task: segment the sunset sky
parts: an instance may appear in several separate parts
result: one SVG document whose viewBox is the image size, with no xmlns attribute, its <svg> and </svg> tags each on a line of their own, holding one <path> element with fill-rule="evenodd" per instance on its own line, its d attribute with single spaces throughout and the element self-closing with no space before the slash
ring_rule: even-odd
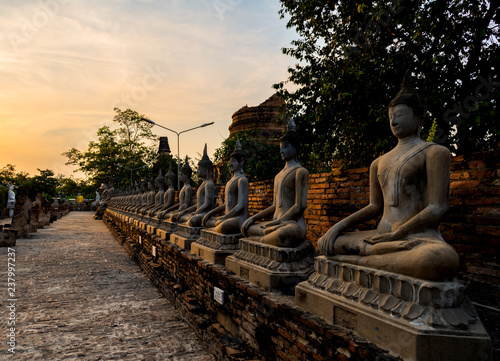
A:
<svg viewBox="0 0 500 361">
<path fill-rule="evenodd" d="M 210 156 L 228 134 L 232 114 L 241 107 L 258 105 L 273 94 L 272 84 L 286 80 L 288 67 L 293 64 L 293 59 L 282 54 L 281 49 L 298 37 L 294 31 L 286 28 L 286 21 L 279 18 L 279 0 L 273 0 L 156 0 L 18 0 L 2 2 L 0 6 L 0 79 L 2 87 L 0 94 L 0 169 L 9 163 L 16 166 L 17 171 L 26 171 L 32 175 L 38 174 L 37 169 L 51 169 L 57 174 L 72 175 L 73 168 L 65 165 L 66 158 L 60 154 L 74 147 L 85 151 L 90 140 L 96 139 L 96 130 L 103 125 L 113 126 L 114 107 L 135 110 L 156 122 L 178 132 L 213 120 L 214 125 L 180 135 L 180 154 L 198 157 L 207 141 Z M 155 134 L 168 136 L 171 149 L 176 153 L 177 136 L 156 126 Z"/>
</svg>

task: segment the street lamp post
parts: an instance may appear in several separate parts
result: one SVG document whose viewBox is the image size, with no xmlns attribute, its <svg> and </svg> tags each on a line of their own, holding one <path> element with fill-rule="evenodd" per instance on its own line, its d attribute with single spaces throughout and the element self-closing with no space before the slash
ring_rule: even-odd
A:
<svg viewBox="0 0 500 361">
<path fill-rule="evenodd" d="M 133 171 L 146 167 L 148 166 L 146 165 L 145 165 L 138 167 L 132 169 L 127 167 L 120 164 L 116 164 L 120 167 L 130 170 L 130 180 L 131 188 L 133 185 Z"/>
<path fill-rule="evenodd" d="M 179 140 L 180 134 L 199 128 L 205 127 L 214 124 L 214 122 L 206 123 L 196 127 L 185 130 L 178 132 L 168 128 L 156 123 L 149 119 L 143 117 L 140 119 L 150 124 L 158 126 L 162 128 L 170 131 L 176 134 L 177 136 L 177 172 L 177 179 L 178 189 L 180 189 L 180 177 L 179 179 L 180 171 L 180 165 L 179 144 Z"/>
</svg>

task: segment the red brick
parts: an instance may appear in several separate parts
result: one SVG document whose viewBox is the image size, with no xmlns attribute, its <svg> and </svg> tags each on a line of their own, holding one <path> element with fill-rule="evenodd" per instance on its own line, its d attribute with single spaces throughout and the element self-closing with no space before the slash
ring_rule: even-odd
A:
<svg viewBox="0 0 500 361">
<path fill-rule="evenodd" d="M 287 354 L 282 351 L 278 350 L 277 349 L 277 353 L 281 360 L 282 359 L 284 361 L 294 361 L 290 359 Z"/>
<path fill-rule="evenodd" d="M 479 186 L 480 185 L 480 181 L 475 180 L 477 181 L 467 180 L 469 181 L 459 181 L 451 182 L 450 185 L 450 189 L 459 188 L 474 188 Z"/>
<path fill-rule="evenodd" d="M 325 194 L 325 189 L 310 189 L 308 192 L 308 194 L 309 196 L 314 195 L 321 194 Z"/>
<path fill-rule="evenodd" d="M 294 340 L 294 344 L 301 350 L 306 353 L 310 352 L 309 351 L 308 341 L 307 343 L 307 341 L 300 338 L 298 338 Z"/>
<path fill-rule="evenodd" d="M 326 183 L 317 183 L 309 185 L 309 189 L 327 188 L 329 187 L 329 184 L 325 182 Z"/>
<path fill-rule="evenodd" d="M 477 198 L 471 197 L 473 198 L 469 198 L 465 199 L 465 204 L 467 205 L 488 206 L 496 206 L 500 205 L 500 197 L 485 197 Z"/>
<path fill-rule="evenodd" d="M 288 340 L 292 342 L 294 341 L 294 337 L 289 333 L 287 331 L 280 327 L 279 329 L 278 327 L 278 333 L 283 337 Z"/>
<path fill-rule="evenodd" d="M 471 171 L 470 174 L 471 178 L 476 179 L 484 180 L 488 178 L 495 178 L 495 171 L 493 170 L 482 170 L 478 171 Z"/>
<path fill-rule="evenodd" d="M 324 325 L 319 322 L 313 318 L 305 316 L 304 316 L 300 318 L 300 323 L 302 324 L 311 330 L 315 332 L 320 335 L 323 335 L 325 331 L 324 329 Z"/>
<path fill-rule="evenodd" d="M 327 183 L 327 179 L 328 181 L 327 177 L 323 176 L 324 177 L 314 177 L 314 183 Z"/>
<path fill-rule="evenodd" d="M 469 161 L 468 163 L 468 167 L 471 169 L 482 169 L 486 168 L 486 164 L 485 162 L 481 160 L 476 160 L 478 161 Z"/>
<path fill-rule="evenodd" d="M 450 180 L 457 180 L 467 178 L 469 178 L 469 173 L 465 172 L 452 172 L 450 175 Z"/>
<path fill-rule="evenodd" d="M 479 235 L 483 235 L 500 236 L 500 227 L 496 226 L 490 226 L 478 225 L 477 227 L 476 225 L 476 230 Z"/>
</svg>

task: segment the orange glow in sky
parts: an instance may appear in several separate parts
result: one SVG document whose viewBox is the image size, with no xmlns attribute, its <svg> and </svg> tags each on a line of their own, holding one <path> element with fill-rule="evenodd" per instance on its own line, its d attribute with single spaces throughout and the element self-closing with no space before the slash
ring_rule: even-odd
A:
<svg viewBox="0 0 500 361">
<path fill-rule="evenodd" d="M 0 94 L 0 169 L 9 163 L 16 166 L 17 171 L 26 171 L 32 175 L 38 174 L 37 169 L 52 169 L 56 174 L 72 175 L 73 168 L 65 165 L 66 158 L 60 154 L 74 147 L 85 151 L 90 140 L 95 140 L 97 129 L 104 125 L 113 126 L 114 107 L 134 110 L 162 125 L 180 131 L 213 121 L 214 125 L 181 135 L 180 155 L 198 158 L 203 149 L 204 143 L 208 143 L 208 154 L 212 155 L 227 135 L 232 113 L 245 105 L 258 105 L 273 94 L 272 84 L 286 80 L 288 67 L 292 65 L 292 59 L 280 53 L 297 35 L 286 27 L 286 21 L 279 19 L 279 0 L 207 0 L 191 1 L 117 0 L 113 1 L 79 0 L 24 0 L 4 2 L 0 5 L 0 80 L 3 88 Z M 176 154 L 177 136 L 156 126 L 155 134 L 169 137 L 170 147 Z"/>
</svg>

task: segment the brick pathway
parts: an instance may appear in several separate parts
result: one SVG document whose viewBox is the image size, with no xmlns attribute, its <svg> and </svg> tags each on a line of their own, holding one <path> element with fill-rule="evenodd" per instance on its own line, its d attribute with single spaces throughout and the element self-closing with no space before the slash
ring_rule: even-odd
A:
<svg viewBox="0 0 500 361">
<path fill-rule="evenodd" d="M 166 299 L 161 297 L 157 290 L 118 244 L 102 222 L 93 220 L 90 212 L 72 212 L 47 228 L 31 234 L 28 239 L 18 239 L 15 247 L 16 261 L 16 347 L 14 356 L 9 352 L 7 323 L 9 319 L 7 281 L 7 248 L 0 248 L 0 360 L 208 360 L 214 360 L 197 338 L 192 329 L 179 317 L 178 313 Z"/>
</svg>

